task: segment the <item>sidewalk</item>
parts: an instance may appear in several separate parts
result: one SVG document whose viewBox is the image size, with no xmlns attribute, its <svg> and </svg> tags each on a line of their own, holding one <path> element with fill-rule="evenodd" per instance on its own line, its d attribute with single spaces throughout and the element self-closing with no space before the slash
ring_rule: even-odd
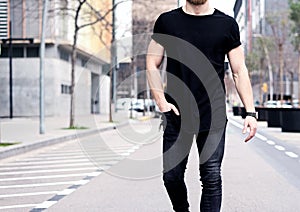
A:
<svg viewBox="0 0 300 212">
<path fill-rule="evenodd" d="M 117 126 L 125 125 L 127 120 L 125 117 L 125 113 L 123 116 L 113 117 L 114 123 L 109 123 L 109 115 L 95 114 L 90 114 L 92 115 L 80 116 L 75 117 L 76 127 L 82 127 L 85 129 L 66 129 L 69 125 L 69 117 L 45 117 L 45 134 L 39 134 L 39 117 L 29 118 L 0 119 L 0 139 L 1 143 L 20 143 L 4 147 L 0 147 L 0 159 L 6 158 L 33 150 L 38 148 L 57 143 L 70 140 L 89 135 L 94 134 L 100 131 L 109 130 L 113 129 Z"/>
</svg>

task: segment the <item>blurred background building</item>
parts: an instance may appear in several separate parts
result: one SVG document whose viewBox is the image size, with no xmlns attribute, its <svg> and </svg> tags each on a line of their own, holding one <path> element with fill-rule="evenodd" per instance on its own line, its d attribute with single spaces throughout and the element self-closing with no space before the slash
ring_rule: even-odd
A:
<svg viewBox="0 0 300 212">
<path fill-rule="evenodd" d="M 6 39 L 11 38 L 16 39 L 11 43 L 13 60 L 12 67 L 13 91 L 11 95 L 13 96 L 13 116 L 37 116 L 39 113 L 38 109 L 39 99 L 39 51 L 41 30 L 42 12 L 42 1 L 22 0 L 0 0 L 0 33 L 1 39 Z M 70 106 L 71 64 L 71 51 L 74 38 L 74 11 L 78 4 L 78 0 L 53 0 L 49 1 L 46 37 L 45 66 L 45 112 L 46 116 L 68 115 Z M 109 80 L 104 71 L 110 61 L 110 52 L 109 48 L 111 37 L 111 21 L 112 17 L 110 12 L 103 20 L 93 25 L 83 28 L 79 31 L 77 45 L 76 72 L 76 99 L 75 103 L 76 107 L 76 115 L 104 112 L 108 112 L 109 90 Z M 1 46 L 0 67 L 0 116 L 5 117 L 9 115 L 9 58 L 9 50 L 10 44 L 9 40 L 2 40 Z M 97 17 L 91 13 L 91 6 L 94 10 L 107 12 L 112 6 L 112 2 L 105 0 L 89 0 L 90 7 L 86 6 L 81 11 L 79 21 L 79 25 L 87 24 L 95 20 Z M 28 42 L 29 37 L 34 42 Z"/>
<path fill-rule="evenodd" d="M 234 16 L 240 27 L 241 38 L 245 51 L 247 64 L 251 77 L 255 92 L 254 95 L 257 102 L 267 101 L 270 97 L 270 87 L 273 86 L 273 99 L 276 100 L 281 98 L 281 92 L 283 93 L 282 99 L 287 100 L 298 98 L 298 79 L 297 75 L 298 65 L 298 56 L 292 43 L 291 22 L 289 18 L 289 13 L 290 13 L 288 0 L 252 0 L 246 1 L 240 0 L 236 0 L 234 7 Z M 273 82 L 270 86 L 270 74 L 268 68 L 268 62 L 271 63 Z M 281 81 L 280 74 L 281 59 L 283 64 L 282 73 L 282 79 Z M 268 52 L 269 61 L 267 59 L 266 53 L 264 50 L 264 46 Z M 281 91 L 281 85 L 284 90 Z"/>
</svg>

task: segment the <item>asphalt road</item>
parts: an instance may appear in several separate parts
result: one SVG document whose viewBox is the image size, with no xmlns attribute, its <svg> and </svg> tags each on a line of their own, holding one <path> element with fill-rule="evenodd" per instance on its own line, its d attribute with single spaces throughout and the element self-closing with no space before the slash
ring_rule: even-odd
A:
<svg viewBox="0 0 300 212">
<path fill-rule="evenodd" d="M 132 121 L 129 126 L 110 131 L 42 149 L 12 158 L 0 161 L 0 211 L 71 211 L 136 212 L 147 212 L 172 211 L 171 206 L 163 186 L 161 178 L 161 134 L 158 130 L 159 119 L 153 119 L 149 121 Z M 300 211 L 300 160 L 298 156 L 300 152 L 295 146 L 283 142 L 261 132 L 250 143 L 244 144 L 239 123 L 232 121 L 228 124 L 225 155 L 222 169 L 224 194 L 222 211 L 228 212 L 237 211 L 279 211 Z M 201 193 L 201 186 L 199 180 L 197 149 L 193 146 L 190 155 L 186 177 L 191 208 L 193 212 L 199 211 L 199 201 Z"/>
</svg>

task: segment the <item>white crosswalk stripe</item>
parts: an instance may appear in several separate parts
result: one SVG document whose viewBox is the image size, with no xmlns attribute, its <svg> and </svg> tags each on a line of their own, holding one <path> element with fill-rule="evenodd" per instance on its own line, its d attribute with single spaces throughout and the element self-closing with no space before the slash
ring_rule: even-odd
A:
<svg viewBox="0 0 300 212">
<path fill-rule="evenodd" d="M 109 168 L 120 161 L 129 156 L 139 148 L 137 145 L 122 145 L 111 147 L 100 148 L 92 143 L 84 147 L 76 141 L 70 141 L 65 144 L 46 148 L 45 151 L 34 153 L 24 157 L 20 157 L 8 163 L 0 163 L 0 193 L 1 203 L 0 210 L 8 210 L 13 209 L 31 211 L 39 211 L 50 207 L 57 202 L 61 198 L 74 192 L 80 186 L 87 184 L 91 179 L 100 175 L 104 170 Z M 18 202 L 18 198 L 22 198 L 22 203 Z M 40 200 L 37 203 L 36 199 Z"/>
</svg>

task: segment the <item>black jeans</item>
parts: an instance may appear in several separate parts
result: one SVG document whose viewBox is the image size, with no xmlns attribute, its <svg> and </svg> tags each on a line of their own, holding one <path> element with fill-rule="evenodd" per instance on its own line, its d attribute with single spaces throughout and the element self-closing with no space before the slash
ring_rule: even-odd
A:
<svg viewBox="0 0 300 212">
<path fill-rule="evenodd" d="M 187 191 L 184 179 L 184 175 L 186 168 L 188 157 L 195 133 L 180 130 L 181 123 L 180 122 L 180 117 L 177 116 L 171 111 L 164 113 L 164 122 L 166 123 L 163 138 L 163 167 L 164 169 L 163 178 L 166 189 L 173 206 L 174 211 L 181 212 L 189 211 L 189 205 L 187 197 Z M 202 193 L 200 207 L 201 212 L 219 212 L 221 207 L 222 195 L 222 182 L 220 172 L 221 165 L 224 153 L 225 135 L 225 129 L 219 130 L 198 132 L 196 139 L 199 156 L 200 165 L 200 179 L 202 183 Z"/>
</svg>

